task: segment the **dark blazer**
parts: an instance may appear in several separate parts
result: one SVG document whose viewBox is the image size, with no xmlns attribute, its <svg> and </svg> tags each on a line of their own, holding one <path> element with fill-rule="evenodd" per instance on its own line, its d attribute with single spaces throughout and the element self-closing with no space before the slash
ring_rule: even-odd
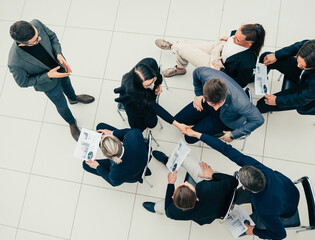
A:
<svg viewBox="0 0 315 240">
<path fill-rule="evenodd" d="M 20 87 L 26 87 L 33 86 L 36 91 L 48 91 L 52 89 L 57 85 L 58 79 L 54 78 L 50 79 L 46 73 L 51 69 L 40 61 L 17 46 L 17 43 L 14 41 L 10 50 L 8 62 L 8 66 L 10 71 L 13 75 L 16 82 Z M 35 19 L 30 22 L 32 25 L 38 29 L 41 39 L 40 43 L 45 49 L 50 56 L 63 68 L 63 67 L 56 58 L 57 54 L 61 54 L 61 46 L 57 37 L 55 33 L 38 20 Z"/>
<path fill-rule="evenodd" d="M 178 208 L 174 205 L 172 197 L 175 189 L 174 184 L 168 184 L 165 200 L 165 211 L 167 216 L 172 219 L 177 220 L 192 220 L 200 225 L 209 224 L 215 220 L 219 218 L 224 217 L 229 207 L 234 189 L 238 186 L 238 182 L 235 177 L 220 173 L 213 173 L 213 180 L 204 180 L 200 182 L 196 185 L 196 193 L 199 200 L 196 203 L 195 207 L 192 209 L 184 211 Z"/>
<path fill-rule="evenodd" d="M 119 92 L 120 96 L 114 100 L 117 102 L 121 102 L 125 108 L 128 108 L 142 116 L 146 115 L 146 111 L 138 108 L 138 101 L 142 101 L 143 92 L 148 92 L 150 96 L 148 109 L 147 110 L 159 116 L 168 123 L 172 124 L 174 120 L 174 117 L 162 107 L 156 101 L 155 89 L 162 84 L 162 78 L 156 80 L 153 90 L 143 88 L 139 89 L 133 85 L 134 92 L 130 92 L 128 93 L 126 81 L 127 81 L 128 74 L 125 74 L 122 79 L 121 87 L 114 89 L 115 94 Z M 148 65 L 155 71 L 157 75 L 160 75 L 159 68 L 155 59 L 151 58 L 146 58 L 138 62 Z"/>
<path fill-rule="evenodd" d="M 299 192 L 291 180 L 279 172 L 272 170 L 253 158 L 242 154 L 231 146 L 214 137 L 202 133 L 201 140 L 211 147 L 220 152 L 238 165 L 241 166 L 246 166 L 248 165 L 253 166 L 260 170 L 264 174 L 266 181 L 266 185 L 264 189 L 257 193 L 251 193 L 252 205 L 266 227 L 266 229 L 262 229 L 254 228 L 253 233 L 259 237 L 265 239 L 282 239 L 286 237 L 286 231 L 280 219 L 280 217 L 286 218 L 291 216 L 296 212 L 299 200 Z"/>
<path fill-rule="evenodd" d="M 133 183 L 138 181 L 142 183 L 142 174 L 146 165 L 148 156 L 147 149 L 143 136 L 141 131 L 137 129 L 124 129 L 120 130 L 114 130 L 113 135 L 123 142 L 124 152 L 122 158 L 121 157 L 122 163 L 117 164 L 111 161 L 111 166 L 109 171 L 100 165 L 96 168 L 98 175 L 102 176 L 105 180 L 113 186 L 118 186 L 125 182 Z"/>
<path fill-rule="evenodd" d="M 235 139 L 245 135 L 249 134 L 264 123 L 264 119 L 258 109 L 250 102 L 248 97 L 242 88 L 229 76 L 225 73 L 211 68 L 201 67 L 196 69 L 193 73 L 193 79 L 194 89 L 196 96 L 203 96 L 203 87 L 206 82 L 214 78 L 222 79 L 225 83 L 228 91 L 226 101 L 220 109 L 220 118 L 225 125 L 232 129 L 234 129 L 232 133 Z"/>
<path fill-rule="evenodd" d="M 237 53 L 227 58 L 224 64 L 224 68 L 219 69 L 224 72 L 230 76 L 243 88 L 249 83 L 254 82 L 254 70 L 256 67 L 257 57 L 254 52 L 250 49 Z M 236 31 L 232 31 L 231 36 L 235 35 Z"/>
<path fill-rule="evenodd" d="M 302 74 L 299 81 L 298 85 L 292 88 L 288 94 L 282 95 L 276 97 L 276 103 L 280 108 L 291 107 L 295 107 L 299 113 L 303 114 L 307 114 L 314 115 L 315 113 L 315 70 L 313 69 L 311 70 L 305 70 Z M 278 61 L 285 58 L 296 56 L 296 55 L 300 49 L 308 40 L 303 40 L 303 41 L 295 43 L 287 47 L 281 49 L 275 52 L 275 55 Z"/>
</svg>

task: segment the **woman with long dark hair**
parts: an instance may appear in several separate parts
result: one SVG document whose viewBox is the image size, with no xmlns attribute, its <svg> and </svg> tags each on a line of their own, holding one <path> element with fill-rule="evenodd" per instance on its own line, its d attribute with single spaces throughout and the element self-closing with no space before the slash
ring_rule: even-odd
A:
<svg viewBox="0 0 315 240">
<path fill-rule="evenodd" d="M 114 92 L 120 94 L 120 96 L 114 100 L 123 104 L 127 115 L 129 124 L 131 128 L 137 128 L 142 131 L 148 128 L 154 128 L 157 124 L 158 121 L 157 116 L 161 117 L 165 121 L 177 127 L 182 133 L 185 131 L 186 125 L 178 123 L 173 116 L 157 103 L 157 99 L 162 91 L 162 77 L 157 62 L 152 58 L 145 58 L 138 63 L 132 70 L 123 76 L 121 87 L 115 89 Z"/>
</svg>

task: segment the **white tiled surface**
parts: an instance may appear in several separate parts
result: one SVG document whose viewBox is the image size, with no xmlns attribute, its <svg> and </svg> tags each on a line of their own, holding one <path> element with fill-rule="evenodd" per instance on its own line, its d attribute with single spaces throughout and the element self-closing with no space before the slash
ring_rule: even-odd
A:
<svg viewBox="0 0 315 240">
<path fill-rule="evenodd" d="M 86 93 L 95 96 L 96 101 L 89 105 L 74 105 L 70 107 L 80 126 L 92 129 L 100 122 L 107 122 L 119 128 L 128 127 L 127 122 L 123 122 L 116 111 L 114 88 L 119 87 L 121 77 L 144 57 L 153 57 L 165 67 L 175 66 L 175 56 L 170 52 L 161 50 L 154 45 L 155 38 L 164 38 L 171 41 L 187 39 L 194 42 L 202 40 L 215 40 L 246 23 L 261 23 L 266 31 L 266 43 L 263 51 L 272 50 L 306 38 L 314 38 L 315 20 L 314 16 L 315 2 L 311 0 L 268 0 L 264 1 L 234 0 L 163 0 L 159 1 L 149 0 L 55 0 L 0 0 L 0 124 L 2 157 L 0 161 L 0 239 L 7 240 L 102 240 L 183 239 L 187 240 L 218 239 L 233 239 L 228 230 L 217 221 L 210 225 L 200 226 L 192 222 L 176 221 L 147 212 L 142 206 L 142 201 L 157 201 L 165 197 L 167 168 L 152 158 L 150 166 L 153 175 L 147 178 L 155 186 L 151 189 L 145 184 L 125 184 L 114 188 L 101 178 L 83 171 L 81 161 L 73 157 L 74 144 L 67 125 L 61 118 L 43 93 L 35 92 L 32 88 L 22 89 L 17 86 L 7 67 L 7 58 L 12 41 L 8 33 L 10 25 L 19 19 L 29 20 L 37 18 L 54 30 L 62 44 L 63 53 L 73 69 L 72 84 L 78 94 Z M 315 185 L 315 116 L 300 116 L 294 111 L 263 115 L 266 123 L 248 137 L 244 152 L 274 169 L 282 172 L 293 180 L 307 174 Z M 164 89 L 159 103 L 174 115 L 193 99 L 192 73 L 195 68 L 190 65 L 186 75 L 168 79 L 169 90 Z M 191 154 L 195 159 L 206 161 L 215 170 L 231 174 L 239 168 L 223 156 L 204 144 L 194 144 Z M 162 120 L 163 130 L 157 126 L 152 132 L 161 145 L 159 149 L 169 154 L 182 134 Z M 290 230 L 287 239 L 311 240 L 315 238 L 315 231 L 297 234 Z M 278 74 L 272 71 L 272 92 L 278 91 L 282 83 L 276 81 Z M 185 173 L 181 168 L 178 177 L 178 183 L 183 180 Z M 234 147 L 241 149 L 243 140 L 233 142 Z M 254 96 L 255 103 L 260 96 Z M 307 216 L 303 211 L 302 218 Z"/>
</svg>

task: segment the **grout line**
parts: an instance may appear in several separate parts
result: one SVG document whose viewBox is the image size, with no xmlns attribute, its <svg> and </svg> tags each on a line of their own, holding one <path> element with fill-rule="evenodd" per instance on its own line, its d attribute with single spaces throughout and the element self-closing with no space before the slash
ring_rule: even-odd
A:
<svg viewBox="0 0 315 240">
<path fill-rule="evenodd" d="M 138 187 L 138 183 L 137 182 L 136 193 L 134 195 L 134 200 L 133 204 L 132 211 L 130 219 L 129 229 L 128 230 L 127 239 L 129 239 L 130 235 L 131 228 L 132 224 L 133 215 L 135 210 L 135 205 L 137 197 L 137 193 L 136 195 Z"/>
<path fill-rule="evenodd" d="M 190 225 L 188 235 L 188 240 L 190 240 L 191 231 L 192 225 L 192 220 L 190 220 Z"/>
<path fill-rule="evenodd" d="M 8 67 L 6 67 L 5 74 L 4 75 L 3 82 L 0 87 L 0 98 L 2 95 L 4 87 L 8 72 Z"/>
<path fill-rule="evenodd" d="M 270 113 L 268 113 L 266 117 L 265 124 L 266 128 L 265 126 L 265 131 L 263 145 L 263 150 L 262 154 L 263 158 L 262 159 L 262 163 L 264 163 L 265 149 L 266 145 L 267 133 L 268 129 L 269 117 Z"/>
<path fill-rule="evenodd" d="M 267 156 L 263 156 L 263 158 L 271 158 L 269 159 L 284 161 L 294 163 L 302 164 L 306 165 L 315 166 L 315 162 L 314 164 L 312 163 L 307 163 L 291 160 L 287 159 L 283 159 L 274 157 Z"/>
<path fill-rule="evenodd" d="M 84 173 L 85 175 L 84 170 L 81 178 L 81 182 L 78 195 L 77 197 L 77 201 L 74 214 L 73 220 L 71 228 L 69 240 L 70 239 L 72 238 L 72 236 L 74 226 L 77 213 L 77 211 L 79 203 L 81 193 L 82 185 L 83 185 L 82 182 L 83 184 L 84 175 Z"/>
<path fill-rule="evenodd" d="M 223 20 L 224 10 L 225 4 L 225 0 L 223 0 L 222 8 L 221 15 L 220 23 L 219 30 L 218 41 L 220 39 L 221 35 L 221 29 Z"/>
<path fill-rule="evenodd" d="M 275 51 L 278 46 L 278 40 L 279 30 L 280 20 L 281 14 L 282 0 L 280 0 L 280 3 L 278 16 L 277 31 L 275 42 Z"/>
<path fill-rule="evenodd" d="M 27 229 L 19 228 L 16 230 L 20 230 L 29 232 L 38 234 L 50 237 L 52 237 L 64 240 L 68 240 L 70 239 L 63 238 L 59 236 L 56 236 L 48 234 L 35 231 Z"/>
</svg>

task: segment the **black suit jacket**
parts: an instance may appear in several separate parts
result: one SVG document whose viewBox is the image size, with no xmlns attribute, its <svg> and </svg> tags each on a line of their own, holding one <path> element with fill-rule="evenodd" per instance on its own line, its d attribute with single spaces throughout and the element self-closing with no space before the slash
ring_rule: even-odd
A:
<svg viewBox="0 0 315 240">
<path fill-rule="evenodd" d="M 224 64 L 224 68 L 219 69 L 224 72 L 234 79 L 243 89 L 248 83 L 250 83 L 254 81 L 254 76 L 253 71 L 256 67 L 257 57 L 251 49 L 246 50 L 238 53 L 231 56 L 227 58 Z M 234 36 L 236 31 L 232 31 L 230 36 Z"/>
<path fill-rule="evenodd" d="M 299 84 L 288 91 L 288 94 L 277 96 L 276 100 L 276 104 L 281 108 L 288 107 L 296 107 L 297 111 L 302 114 L 306 114 L 315 115 L 315 70 L 313 69 L 311 70 L 305 70 L 300 78 Z M 275 52 L 275 55 L 278 61 L 279 60 L 290 57 L 296 56 L 296 55 L 300 49 L 308 40 L 302 40 L 304 41 L 297 42 L 287 47 L 281 49 Z"/>
<path fill-rule="evenodd" d="M 224 217 L 228 209 L 232 196 L 234 189 L 238 186 L 238 181 L 232 176 L 220 173 L 213 173 L 213 179 L 209 181 L 205 180 L 200 182 L 196 185 L 196 193 L 199 200 L 196 204 L 194 208 L 186 211 L 179 209 L 174 205 L 172 197 L 175 189 L 174 184 L 168 184 L 165 200 L 165 211 L 167 216 L 172 219 L 177 220 L 192 220 L 200 225 L 209 224 L 219 217 Z"/>
</svg>

